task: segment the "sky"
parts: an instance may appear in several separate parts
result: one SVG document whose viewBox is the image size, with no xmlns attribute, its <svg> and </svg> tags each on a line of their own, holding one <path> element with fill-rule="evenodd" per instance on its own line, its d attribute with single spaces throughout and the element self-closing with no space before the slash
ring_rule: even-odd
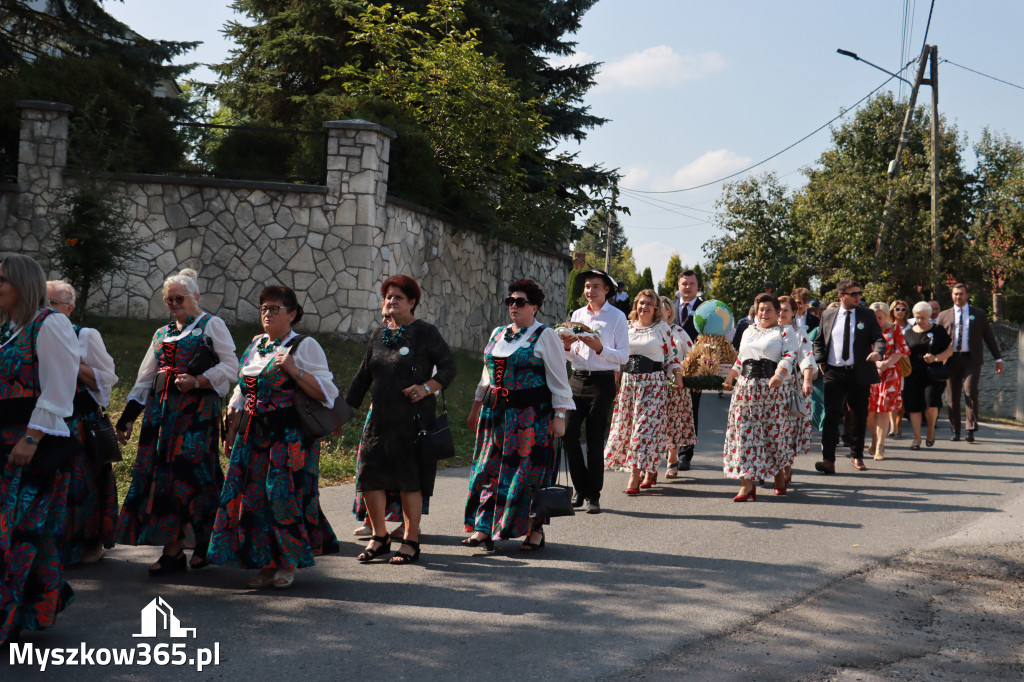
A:
<svg viewBox="0 0 1024 682">
<path fill-rule="evenodd" d="M 620 202 L 631 210 L 621 219 L 639 268 L 651 267 L 655 280 L 663 278 L 670 255 L 677 252 L 686 266 L 705 262 L 704 243 L 721 233 L 714 225 L 715 203 L 722 193 L 722 181 L 701 189 L 688 188 L 715 181 L 770 158 L 839 115 L 890 78 L 864 63 L 836 53 L 839 47 L 892 72 L 920 56 L 931 0 L 716 0 L 599 0 L 584 16 L 573 60 L 603 63 L 597 82 L 584 101 L 596 115 L 611 119 L 580 143 L 564 146 L 586 163 L 599 163 L 622 173 Z M 1024 90 L 964 70 L 962 66 L 1024 87 L 1024 63 L 1016 49 L 1024 19 L 1024 2 L 1016 0 L 936 0 L 926 42 L 939 47 L 939 110 L 973 145 L 986 127 L 1024 141 Z M 181 61 L 223 62 L 232 46 L 220 32 L 227 20 L 240 19 L 223 0 L 107 0 L 105 9 L 144 36 L 205 43 Z M 813 165 L 830 143 L 828 128 L 743 175 L 774 171 L 785 185 L 798 188 L 805 181 L 801 170 Z M 893 80 L 884 89 L 906 98 L 910 87 Z M 930 104 L 931 89 L 922 87 L 917 103 Z M 214 78 L 202 67 L 191 74 L 200 81 Z M 902 74 L 913 81 L 914 66 Z"/>
</svg>

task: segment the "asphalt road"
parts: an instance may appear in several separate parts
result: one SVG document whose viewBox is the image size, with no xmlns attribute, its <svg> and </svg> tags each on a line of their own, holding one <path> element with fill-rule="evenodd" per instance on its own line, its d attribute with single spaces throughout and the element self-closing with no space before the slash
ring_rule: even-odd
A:
<svg viewBox="0 0 1024 682">
<path fill-rule="evenodd" d="M 888 652 L 873 639 L 872 630 L 885 613 L 910 613 L 907 580 L 888 579 L 880 572 L 921 552 L 942 553 L 979 546 L 1019 547 L 1024 540 L 1024 441 L 1021 429 L 985 424 L 975 445 L 948 442 L 945 426 L 934 448 L 909 451 L 910 439 L 890 441 L 885 462 L 868 461 L 869 471 L 857 472 L 843 459 L 834 477 L 813 472 L 814 457 L 798 459 L 790 495 L 777 498 L 764 488 L 755 503 L 732 503 L 737 484 L 721 476 L 726 401 L 708 394 L 702 402 L 700 442 L 693 470 L 638 497 L 624 496 L 626 474 L 607 473 L 602 514 L 553 519 L 544 551 L 518 552 L 518 542 L 500 543 L 494 554 L 459 546 L 468 469 L 443 470 L 424 527 L 422 561 L 411 566 L 361 565 L 354 558 L 364 543 L 351 536 L 353 485 L 323 489 L 322 503 L 342 543 L 342 553 L 320 559 L 315 568 L 301 570 L 292 590 L 255 592 L 242 586 L 252 573 L 213 567 L 175 578 L 149 579 L 145 567 L 159 552 L 153 547 L 117 547 L 101 563 L 68 571 L 77 599 L 50 631 L 22 635 L 20 647 L 97 649 L 185 643 L 182 660 L 194 659 L 198 648 L 217 649 L 220 663 L 197 673 L 192 666 L 50 666 L 42 674 L 3 655 L 0 679 L 217 679 L 514 680 L 523 679 L 825 679 L 845 663 Z M 195 639 L 140 639 L 140 610 L 159 595 L 172 607 L 182 626 L 197 629 Z M 895 639 L 922 630 L 923 621 L 910 617 L 887 630 Z M 931 579 L 924 576 L 908 582 L 926 591 Z M 1020 569 L 1021 553 L 1010 554 L 1009 563 Z"/>
</svg>

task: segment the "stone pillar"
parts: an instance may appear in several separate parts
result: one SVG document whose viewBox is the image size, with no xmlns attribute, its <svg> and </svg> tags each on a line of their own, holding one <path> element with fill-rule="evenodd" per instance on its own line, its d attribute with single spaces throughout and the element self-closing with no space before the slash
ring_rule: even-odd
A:
<svg viewBox="0 0 1024 682">
<path fill-rule="evenodd" d="M 63 184 L 63 172 L 67 162 L 67 146 L 71 106 L 55 102 L 22 100 L 15 103 L 21 110 L 21 119 L 18 174 L 19 195 L 13 206 L 8 222 L 0 237 L 0 249 L 17 251 L 38 259 L 43 251 L 43 242 L 51 231 L 49 219 Z"/>
<path fill-rule="evenodd" d="M 340 326 L 323 330 L 362 335 L 370 330 L 371 322 L 377 318 L 375 307 L 377 296 L 375 289 L 384 276 L 389 255 L 381 248 L 387 224 L 387 198 L 390 146 L 397 133 L 383 126 L 362 120 L 326 121 L 323 126 L 328 130 L 327 169 L 328 203 L 337 204 L 331 233 L 340 239 L 337 249 L 343 253 L 336 281 L 339 286 L 335 299 L 342 314 Z"/>
</svg>

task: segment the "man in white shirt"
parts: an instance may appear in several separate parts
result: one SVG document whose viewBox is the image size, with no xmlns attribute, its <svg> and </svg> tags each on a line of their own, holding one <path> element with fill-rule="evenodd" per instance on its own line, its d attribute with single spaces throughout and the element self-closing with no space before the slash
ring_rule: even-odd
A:
<svg viewBox="0 0 1024 682">
<path fill-rule="evenodd" d="M 582 506 L 585 499 L 588 503 L 586 513 L 600 513 L 600 496 L 603 486 L 605 441 L 608 435 L 611 411 L 616 392 L 615 374 L 629 359 L 629 346 L 626 316 L 606 299 L 616 285 L 608 274 L 597 269 L 579 274 L 585 280 L 584 293 L 589 305 L 572 312 L 571 321 L 582 323 L 600 334 L 563 337 L 566 356 L 572 367 L 570 380 L 575 408 L 569 415 L 564 441 L 564 448 L 576 492 L 574 506 Z M 584 459 L 580 436 L 584 420 L 586 424 L 587 455 Z"/>
<path fill-rule="evenodd" d="M 948 361 L 949 375 L 947 383 L 949 394 L 949 420 L 953 432 L 950 440 L 959 441 L 961 432 L 960 400 L 963 392 L 966 405 L 966 440 L 970 443 L 975 442 L 974 432 L 977 428 L 979 382 L 984 356 L 983 343 L 988 347 L 996 361 L 996 374 L 1003 372 L 1003 362 L 998 344 L 988 322 L 986 310 L 968 304 L 968 290 L 964 283 L 956 283 L 952 289 L 953 307 L 937 314 L 937 323 L 945 328 L 953 342 L 953 354 Z"/>
<path fill-rule="evenodd" d="M 694 313 L 705 301 L 699 295 L 699 282 L 696 272 L 692 270 L 687 270 L 679 274 L 677 281 L 678 292 L 677 299 L 677 322 L 693 340 L 697 339 L 699 332 L 696 327 Z M 692 445 L 679 450 L 678 470 L 683 471 L 689 471 L 695 446 Z M 694 429 L 694 436 L 698 436 L 700 399 L 702 395 L 700 391 L 690 390 L 691 395 Z"/>
</svg>

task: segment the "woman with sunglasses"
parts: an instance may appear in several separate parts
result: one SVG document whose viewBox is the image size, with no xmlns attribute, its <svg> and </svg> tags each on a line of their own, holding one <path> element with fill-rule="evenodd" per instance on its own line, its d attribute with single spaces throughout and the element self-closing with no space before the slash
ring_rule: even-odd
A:
<svg viewBox="0 0 1024 682">
<path fill-rule="evenodd" d="M 900 329 L 901 333 L 905 336 L 907 331 L 913 327 L 914 323 L 908 302 L 901 300 L 894 300 L 889 306 L 890 310 L 889 319 L 892 324 Z M 902 399 L 898 405 L 890 414 L 889 418 L 890 422 L 888 436 L 899 440 L 902 436 L 902 423 L 905 412 Z M 903 381 L 901 377 L 901 386 Z"/>
<path fill-rule="evenodd" d="M 314 556 L 338 551 L 338 542 L 319 505 L 319 440 L 310 442 L 305 436 L 295 408 L 296 399 L 307 396 L 331 408 L 339 395 L 323 349 L 312 337 L 300 336 L 292 329 L 304 316 L 294 291 L 285 286 L 268 286 L 260 293 L 260 319 L 265 332 L 256 336 L 243 354 L 236 387 L 229 402 L 225 448 L 230 459 L 214 527 L 209 554 L 211 563 L 238 568 L 260 569 L 258 574 L 246 582 L 247 587 L 286 589 L 293 584 L 296 569 L 315 565 Z"/>
<path fill-rule="evenodd" d="M 117 381 L 113 360 L 107 351 L 98 330 L 75 325 L 74 329 L 78 338 L 78 348 L 82 363 L 78 366 L 74 411 L 69 427 L 81 446 L 70 466 L 71 475 L 68 494 L 66 528 L 62 550 L 65 565 L 96 563 L 101 559 L 106 549 L 114 546 L 118 508 L 117 489 L 111 464 L 96 464 L 89 454 L 86 438 L 86 430 L 89 425 L 98 423 L 102 416 L 102 409 L 109 405 L 112 387 Z M 47 292 L 50 308 L 69 317 L 76 305 L 76 292 L 68 282 L 61 280 L 47 281 Z"/>
<path fill-rule="evenodd" d="M 510 283 L 505 301 L 512 324 L 494 329 L 484 350 L 484 367 L 467 424 L 477 434 L 465 513 L 465 531 L 472 534 L 461 543 L 469 548 L 484 544 L 490 551 L 494 541 L 525 537 L 519 550 L 532 551 L 544 547 L 546 517 L 530 517 L 534 491 L 553 483 L 558 463 L 556 444 L 565 432 L 565 412 L 574 406 L 566 368 L 563 342 L 557 332 L 537 321 L 535 317 L 545 297 L 538 285 L 527 278 Z"/>
<path fill-rule="evenodd" d="M 874 312 L 886 342 L 886 350 L 882 360 L 875 363 L 881 380 L 871 385 L 869 397 L 869 410 L 867 426 L 871 434 L 871 444 L 868 452 L 873 455 L 875 460 L 884 460 L 885 440 L 890 427 L 891 412 L 903 408 L 903 379 L 898 366 L 902 357 L 909 357 L 910 352 L 899 324 L 891 322 L 891 310 L 885 302 L 874 302 L 868 307 Z"/>
<path fill-rule="evenodd" d="M 163 546 L 162 555 L 148 568 L 152 576 L 208 566 L 207 550 L 224 478 L 219 459 L 220 400 L 227 393 L 238 369 L 234 342 L 224 321 L 199 309 L 200 296 L 194 270 L 187 269 L 164 280 L 162 297 L 171 315 L 171 322 L 156 331 L 138 372 L 137 379 L 116 426 L 120 444 L 129 442 L 136 417 L 143 414 L 138 449 L 129 486 L 118 521 L 117 541 L 121 544 Z M 195 551 L 188 563 L 182 547 L 191 542 Z"/>
<path fill-rule="evenodd" d="M 388 491 L 400 491 L 404 530 L 401 546 L 390 560 L 389 564 L 402 565 L 417 561 L 420 557 L 419 528 L 424 496 L 432 495 L 436 473 L 436 462 L 418 460 L 416 445 L 418 430 L 434 422 L 437 392 L 451 384 L 457 371 L 453 355 L 436 327 L 415 317 L 415 311 L 423 295 L 414 278 L 394 274 L 383 282 L 380 289 L 383 299 L 382 314 L 387 316 L 387 324 L 371 333 L 365 355 L 344 399 L 356 409 L 370 391 L 372 408 L 363 431 L 356 483 L 366 505 L 372 531 L 371 539 L 357 560 L 366 563 L 390 551 L 391 540 L 386 528 L 385 515 Z"/>
<path fill-rule="evenodd" d="M 72 439 L 66 420 L 72 415 L 76 378 L 80 361 L 74 330 L 68 318 L 47 307 L 45 274 L 36 261 L 22 254 L 0 253 L 0 643 L 8 641 L 21 630 L 41 630 L 51 627 L 62 610 L 71 602 L 73 591 L 64 579 L 60 550 L 69 482 L 67 463 L 78 450 L 77 440 Z"/>
<path fill-rule="evenodd" d="M 611 426 L 605 453 L 605 467 L 611 469 L 622 467 L 631 471 L 625 493 L 632 496 L 656 484 L 661 456 L 668 446 L 668 416 L 667 395 L 669 385 L 682 390 L 682 371 L 675 339 L 669 326 L 662 319 L 659 296 L 652 290 L 646 289 L 639 292 L 634 299 L 628 330 L 629 360 L 624 366 L 619 390 L 614 403 Z"/>
</svg>

